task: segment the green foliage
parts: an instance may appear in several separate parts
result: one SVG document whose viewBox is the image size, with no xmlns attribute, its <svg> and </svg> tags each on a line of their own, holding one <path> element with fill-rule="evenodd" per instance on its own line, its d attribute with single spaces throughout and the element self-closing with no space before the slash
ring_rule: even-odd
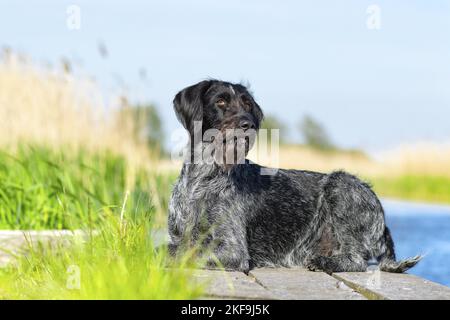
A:
<svg viewBox="0 0 450 320">
<path fill-rule="evenodd" d="M 270 130 L 273 129 L 278 129 L 279 131 L 279 139 L 280 143 L 284 143 L 286 140 L 287 132 L 287 128 L 285 124 L 279 119 L 276 116 L 272 115 L 265 115 L 264 119 L 261 125 L 261 129 L 265 129 L 268 130 L 267 135 L 267 140 L 270 144 L 271 138 L 271 134 Z"/>
<path fill-rule="evenodd" d="M 28 147 L 19 148 L 15 153 L 0 152 L 0 229 L 84 229 L 84 237 L 78 236 L 57 245 L 30 245 L 27 256 L 18 257 L 17 263 L 6 268 L 0 268 L 0 299 L 194 299 L 202 293 L 202 284 L 193 283 L 190 269 L 194 266 L 191 258 L 193 254 L 188 252 L 175 262 L 167 256 L 165 245 L 155 248 L 152 236 L 165 219 L 170 189 L 176 174 L 156 174 L 144 170 L 130 171 L 124 159 L 109 152 L 94 153 L 85 151 L 57 150 L 41 147 Z M 79 272 L 79 288 L 73 286 L 72 280 Z"/>
<path fill-rule="evenodd" d="M 383 177 L 374 177 L 369 179 L 374 186 L 375 191 L 382 196 L 422 201 L 445 203 L 450 203 L 450 178 L 442 176 L 401 175 L 403 176 Z"/>
<path fill-rule="evenodd" d="M 97 230 L 87 232 L 86 237 L 76 236 L 69 243 L 49 246 L 38 246 L 30 247 L 27 257 L 20 258 L 16 265 L 0 269 L 0 299 L 191 299 L 199 297 L 203 290 L 203 284 L 194 282 L 192 275 L 194 265 L 189 262 L 189 257 L 174 261 L 168 258 L 166 247 L 154 247 L 150 236 L 151 226 L 151 216 L 142 216 L 138 219 L 132 219 L 126 211 L 123 220 L 113 215 L 108 216 Z"/>
<path fill-rule="evenodd" d="M 163 143 L 164 137 L 163 128 L 162 124 L 161 119 L 155 106 L 150 104 L 145 105 L 138 105 L 127 108 L 125 112 L 131 112 L 133 121 L 134 121 L 135 134 L 138 139 L 146 142 L 150 149 L 155 149 L 162 150 Z"/>
<path fill-rule="evenodd" d="M 312 117 L 308 115 L 305 115 L 299 125 L 299 128 L 304 140 L 304 143 L 309 146 L 321 150 L 331 150 L 336 149 L 324 126 Z"/>
<path fill-rule="evenodd" d="M 131 182 L 127 182 L 127 164 L 123 158 L 108 152 L 103 152 L 95 154 L 81 150 L 76 152 L 65 150 L 56 151 L 43 147 L 28 147 L 20 147 L 14 154 L 0 151 L 0 229 L 71 229 L 78 228 L 86 224 L 97 225 L 101 223 L 106 214 L 119 212 L 126 190 L 130 192 L 128 204 L 135 217 L 145 213 L 165 215 L 162 211 L 167 208 L 162 206 L 167 200 L 167 194 L 170 189 L 170 184 L 174 178 L 166 175 L 161 176 L 140 170 L 132 177 Z M 151 195 L 157 200 L 158 205 L 153 205 Z M 162 198 L 156 193 L 159 189 L 164 194 Z"/>
</svg>

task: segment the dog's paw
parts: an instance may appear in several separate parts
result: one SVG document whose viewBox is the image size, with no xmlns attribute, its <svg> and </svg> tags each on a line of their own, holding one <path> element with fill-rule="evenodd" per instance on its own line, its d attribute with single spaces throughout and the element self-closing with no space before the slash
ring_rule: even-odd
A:
<svg viewBox="0 0 450 320">
<path fill-rule="evenodd" d="M 236 271 L 245 273 L 247 275 L 249 274 L 250 268 L 250 264 L 248 260 L 245 260 L 239 263 L 229 264 L 225 266 L 225 270 L 230 271 Z"/>
<path fill-rule="evenodd" d="M 226 265 L 225 267 L 218 259 L 214 257 L 211 257 L 206 260 L 205 267 L 207 269 L 226 269 Z"/>
<path fill-rule="evenodd" d="M 305 267 L 310 271 L 316 272 L 314 271 L 321 271 L 320 269 L 317 265 L 312 262 L 308 262 Z"/>
<path fill-rule="evenodd" d="M 235 271 L 242 272 L 248 275 L 248 274 L 250 270 L 250 261 L 248 260 L 237 261 L 233 261 L 233 264 L 228 261 L 224 261 L 224 263 L 219 262 L 217 259 L 209 258 L 206 262 L 204 266 L 205 269 L 223 269 L 227 271 Z"/>
<path fill-rule="evenodd" d="M 246 260 L 242 261 L 237 269 L 237 270 L 246 274 L 247 275 L 249 274 L 250 268 L 250 264 L 249 260 Z"/>
<path fill-rule="evenodd" d="M 310 271 L 322 271 L 328 274 L 330 274 L 334 271 L 327 265 L 329 264 L 327 258 L 328 257 L 318 256 L 317 257 L 311 258 L 306 264 L 306 268 Z"/>
</svg>

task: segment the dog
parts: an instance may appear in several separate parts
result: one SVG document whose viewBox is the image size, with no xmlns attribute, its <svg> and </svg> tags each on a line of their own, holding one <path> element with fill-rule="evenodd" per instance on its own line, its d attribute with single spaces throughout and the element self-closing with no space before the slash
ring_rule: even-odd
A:
<svg viewBox="0 0 450 320">
<path fill-rule="evenodd" d="M 201 255 L 206 256 L 207 266 L 218 266 L 247 273 L 254 267 L 284 267 L 301 266 L 313 271 L 338 272 L 353 272 L 366 271 L 370 262 L 375 260 L 381 271 L 402 273 L 417 264 L 422 257 L 418 256 L 396 262 L 393 240 L 385 222 L 383 207 L 371 187 L 354 176 L 342 171 L 327 174 L 309 171 L 277 169 L 273 175 L 261 174 L 265 168 L 245 159 L 253 137 L 262 124 L 263 112 L 245 86 L 217 80 L 206 80 L 181 90 L 173 100 L 175 114 L 190 136 L 190 145 L 180 175 L 174 186 L 169 206 L 168 224 L 169 238 L 169 252 L 176 256 L 194 246 L 203 248 Z M 226 135 L 227 130 L 239 130 L 241 134 L 226 142 L 221 141 L 217 136 Z M 231 153 L 234 162 L 222 161 Z M 208 139 L 196 139 L 196 135 L 208 136 Z M 243 145 L 241 155 L 236 150 Z M 207 135 L 209 130 L 214 130 L 214 134 Z M 204 158 L 205 151 L 210 157 Z"/>
</svg>

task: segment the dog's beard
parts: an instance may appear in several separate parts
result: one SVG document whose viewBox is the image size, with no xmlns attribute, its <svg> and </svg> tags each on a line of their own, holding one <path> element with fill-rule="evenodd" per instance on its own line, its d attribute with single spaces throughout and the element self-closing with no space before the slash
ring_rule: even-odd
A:
<svg viewBox="0 0 450 320">
<path fill-rule="evenodd" d="M 249 150 L 249 137 L 233 137 L 232 139 L 226 140 L 223 144 L 223 162 L 225 167 L 230 167 L 237 164 L 241 164 L 245 163 L 245 159 L 247 154 Z"/>
<path fill-rule="evenodd" d="M 234 166 L 241 164 L 245 164 L 246 157 L 254 142 L 255 138 L 254 136 L 246 134 L 240 134 L 236 135 L 228 135 L 221 143 L 217 140 L 216 158 L 216 162 L 221 165 L 228 170 Z"/>
<path fill-rule="evenodd" d="M 255 141 L 256 137 L 256 131 L 248 131 L 228 129 L 224 129 L 218 134 L 217 133 L 209 137 L 204 141 L 203 154 L 203 159 L 205 163 L 212 164 L 214 163 L 219 166 L 227 170 L 236 165 L 245 164 L 245 158 Z"/>
</svg>

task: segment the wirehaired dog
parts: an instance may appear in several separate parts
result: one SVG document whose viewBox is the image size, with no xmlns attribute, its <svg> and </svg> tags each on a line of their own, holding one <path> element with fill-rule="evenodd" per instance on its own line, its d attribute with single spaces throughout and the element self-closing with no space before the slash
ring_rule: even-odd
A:
<svg viewBox="0 0 450 320">
<path fill-rule="evenodd" d="M 170 240 L 169 250 L 173 255 L 194 245 L 212 249 L 205 254 L 209 265 L 221 265 L 225 268 L 247 272 L 253 267 L 272 266 L 303 266 L 312 270 L 322 270 L 326 272 L 363 271 L 367 269 L 369 261 L 377 260 L 380 270 L 391 272 L 403 272 L 412 267 L 420 260 L 420 256 L 396 262 L 393 240 L 385 223 L 384 212 L 380 201 L 368 185 L 350 174 L 340 171 L 327 174 L 307 171 L 278 169 L 273 175 L 260 174 L 265 168 L 244 159 L 263 118 L 263 112 L 247 89 L 243 85 L 214 80 L 207 80 L 186 88 L 174 97 L 174 108 L 178 119 L 189 133 L 191 140 L 189 152 L 173 190 L 170 202 L 168 222 Z M 231 129 L 241 131 L 230 139 L 225 132 Z M 222 161 L 231 153 L 234 162 Z M 222 134 L 227 136 L 226 142 L 217 137 Z M 215 130 L 214 134 L 208 134 L 208 130 Z"/>
</svg>

